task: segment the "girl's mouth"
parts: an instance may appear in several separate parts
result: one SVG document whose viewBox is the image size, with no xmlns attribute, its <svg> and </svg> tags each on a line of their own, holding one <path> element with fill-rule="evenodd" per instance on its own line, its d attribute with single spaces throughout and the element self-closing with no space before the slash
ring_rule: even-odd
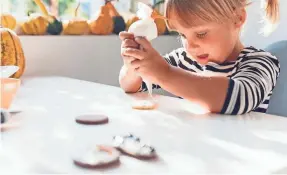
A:
<svg viewBox="0 0 287 175">
<path fill-rule="evenodd" d="M 208 59 L 208 56 L 210 55 L 206 54 L 201 54 L 203 55 L 198 55 L 196 56 L 198 60 L 204 60 Z"/>
</svg>

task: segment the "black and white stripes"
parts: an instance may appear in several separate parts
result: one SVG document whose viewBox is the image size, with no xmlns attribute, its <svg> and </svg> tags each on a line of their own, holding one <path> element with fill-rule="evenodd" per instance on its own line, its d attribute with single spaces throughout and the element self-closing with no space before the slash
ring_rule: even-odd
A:
<svg viewBox="0 0 287 175">
<path fill-rule="evenodd" d="M 221 112 L 223 114 L 230 114 L 234 115 L 239 114 L 243 114 L 252 111 L 261 112 L 265 113 L 268 107 L 269 101 L 272 94 L 272 91 L 276 84 L 276 81 L 279 75 L 280 69 L 279 60 L 268 52 L 251 47 L 246 47 L 241 52 L 237 60 L 233 62 L 223 63 L 224 64 L 209 63 L 204 67 L 200 65 L 195 61 L 189 58 L 183 48 L 177 49 L 164 57 L 169 64 L 190 71 L 209 76 L 224 76 L 229 77 L 229 86 L 225 102 Z M 147 91 L 146 86 L 144 82 L 140 91 Z M 161 88 L 154 84 L 153 88 Z"/>
</svg>

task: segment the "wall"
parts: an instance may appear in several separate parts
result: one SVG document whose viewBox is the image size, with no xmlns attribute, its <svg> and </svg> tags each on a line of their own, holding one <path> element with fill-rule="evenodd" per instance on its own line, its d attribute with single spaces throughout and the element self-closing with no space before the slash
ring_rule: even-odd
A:
<svg viewBox="0 0 287 175">
<path fill-rule="evenodd" d="M 121 42 L 117 35 L 113 35 L 109 36 L 22 36 L 20 37 L 23 47 L 26 59 L 27 67 L 24 76 L 34 76 L 59 75 L 96 82 L 117 86 L 118 86 L 118 75 L 123 62 L 120 53 L 120 48 Z M 152 42 L 153 46 L 162 54 L 169 53 L 173 48 L 177 48 L 181 45 L 176 36 L 163 36 L 156 39 Z"/>
</svg>

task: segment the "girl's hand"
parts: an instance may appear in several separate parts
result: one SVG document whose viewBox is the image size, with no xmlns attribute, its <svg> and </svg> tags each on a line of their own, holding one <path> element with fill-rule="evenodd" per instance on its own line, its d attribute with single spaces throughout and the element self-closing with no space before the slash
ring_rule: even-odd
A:
<svg viewBox="0 0 287 175">
<path fill-rule="evenodd" d="M 121 49 L 121 53 L 124 63 L 123 67 L 121 69 L 119 77 L 119 82 L 122 89 L 124 89 L 125 92 L 129 93 L 133 93 L 137 92 L 140 87 L 142 83 L 142 79 L 135 71 L 132 67 L 130 63 L 136 59 L 133 57 L 127 56 L 123 54 L 127 48 L 139 48 L 139 44 L 135 42 L 134 35 L 130 33 L 126 32 L 121 32 L 119 35 L 119 36 L 122 41 Z"/>
<path fill-rule="evenodd" d="M 131 62 L 135 60 L 135 58 L 128 56 L 124 55 L 123 53 L 124 53 L 126 49 L 131 48 L 139 48 L 139 44 L 135 42 L 135 39 L 133 34 L 131 33 L 125 32 L 121 32 L 119 35 L 120 39 L 122 40 L 121 49 L 121 55 L 123 59 L 125 67 L 126 66 L 129 70 L 130 68 Z"/>
<path fill-rule="evenodd" d="M 132 60 L 130 65 L 135 71 L 137 73 L 144 79 L 151 82 L 156 84 L 166 78 L 170 69 L 170 66 L 160 54 L 153 48 L 151 44 L 146 38 L 142 37 L 136 37 L 135 40 L 140 46 L 140 49 L 134 48 L 127 48 L 122 54 L 126 57 L 131 57 L 136 59 Z"/>
</svg>

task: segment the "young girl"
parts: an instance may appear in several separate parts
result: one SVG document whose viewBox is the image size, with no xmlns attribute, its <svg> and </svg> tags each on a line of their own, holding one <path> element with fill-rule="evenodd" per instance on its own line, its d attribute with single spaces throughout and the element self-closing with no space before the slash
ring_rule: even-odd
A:
<svg viewBox="0 0 287 175">
<path fill-rule="evenodd" d="M 142 80 L 142 78 L 154 83 L 153 88 L 162 88 L 177 96 L 200 104 L 205 107 L 211 112 L 225 114 L 244 114 L 252 111 L 261 112 L 266 112 L 271 95 L 280 71 L 280 66 L 277 58 L 269 53 L 251 46 L 244 46 L 240 40 L 240 32 L 242 27 L 246 20 L 246 7 L 249 2 L 247 0 L 167 0 L 165 16 L 169 28 L 175 30 L 180 34 L 183 45 L 183 47 L 173 51 L 163 57 L 159 54 L 145 38 L 139 37 L 134 38 L 132 34 L 125 32 L 121 32 L 122 46 L 121 51 L 124 62 L 119 78 L 120 84 L 123 90 L 128 93 L 135 93 L 141 91 L 147 90 L 146 85 Z M 279 17 L 279 10 L 278 0 L 266 0 L 266 16 L 272 23 L 276 23 Z M 139 44 L 143 49 L 138 49 Z"/>
</svg>

